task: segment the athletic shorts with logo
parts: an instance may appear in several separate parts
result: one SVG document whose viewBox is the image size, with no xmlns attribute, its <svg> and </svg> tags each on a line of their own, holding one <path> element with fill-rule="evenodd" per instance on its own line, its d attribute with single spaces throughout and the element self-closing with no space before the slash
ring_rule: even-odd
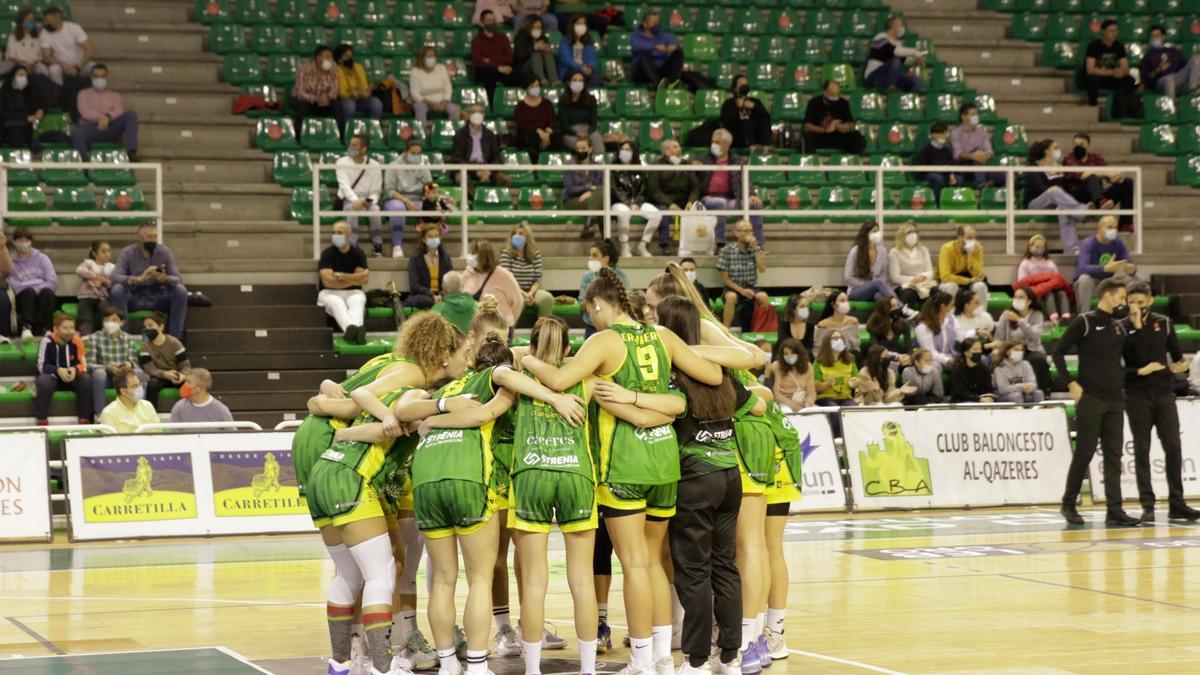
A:
<svg viewBox="0 0 1200 675">
<path fill-rule="evenodd" d="M 785 460 L 783 450 L 776 446 L 775 453 L 775 467 L 774 480 L 771 485 L 766 488 L 767 505 L 786 504 L 795 501 L 801 501 L 802 497 L 801 489 L 793 478 L 788 464 Z"/>
<path fill-rule="evenodd" d="M 581 475 L 562 471 L 529 469 L 518 473 L 512 478 L 508 519 L 508 527 L 530 532 L 549 532 L 553 523 L 557 523 L 562 532 L 573 532 L 595 529 L 598 525 L 596 488 L 591 480 Z"/>
<path fill-rule="evenodd" d="M 453 479 L 449 479 L 417 485 L 413 491 L 414 515 L 418 529 L 428 538 L 439 538 L 455 535 L 469 535 L 483 527 L 495 512 L 495 506 L 488 486 L 477 482 Z"/>
<path fill-rule="evenodd" d="M 598 503 L 604 507 L 619 511 L 645 511 L 648 517 L 664 519 L 674 516 L 676 509 L 678 482 L 662 484 L 643 484 L 613 483 L 600 485 L 597 490 Z"/>
<path fill-rule="evenodd" d="M 306 497 L 314 524 L 319 528 L 329 525 L 340 526 L 370 518 L 383 516 L 383 508 L 377 492 L 363 477 L 350 467 L 333 461 L 318 461 L 312 472 Z"/>
</svg>

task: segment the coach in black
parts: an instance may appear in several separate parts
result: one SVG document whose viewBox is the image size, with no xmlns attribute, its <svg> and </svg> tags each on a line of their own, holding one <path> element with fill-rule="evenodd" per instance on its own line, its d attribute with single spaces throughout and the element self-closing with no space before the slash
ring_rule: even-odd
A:
<svg viewBox="0 0 1200 675">
<path fill-rule="evenodd" d="M 1085 522 L 1076 509 L 1076 503 L 1091 460 L 1099 443 L 1103 452 L 1103 469 L 1108 525 L 1137 526 L 1141 522 L 1123 511 L 1121 493 L 1121 458 L 1123 441 L 1124 375 L 1121 360 L 1126 334 L 1122 321 L 1128 314 L 1125 283 L 1111 278 L 1103 281 L 1097 289 L 1098 309 L 1076 315 L 1055 348 L 1053 356 L 1059 376 L 1069 378 L 1065 356 L 1072 348 L 1079 347 L 1078 380 L 1070 380 L 1068 387 L 1076 405 L 1076 447 L 1070 466 L 1060 511 L 1069 524 L 1081 525 Z"/>
<path fill-rule="evenodd" d="M 1151 483 L 1150 452 L 1152 429 L 1156 429 L 1165 455 L 1165 469 L 1169 495 L 1169 519 L 1200 520 L 1200 512 L 1185 505 L 1181 469 L 1181 440 L 1172 373 L 1187 372 L 1189 364 L 1183 357 L 1174 327 L 1168 317 L 1151 312 L 1152 292 L 1146 284 L 1138 281 L 1127 289 L 1130 316 L 1124 321 L 1127 334 L 1124 349 L 1126 400 L 1125 406 L 1133 438 L 1136 474 L 1140 500 L 1143 510 L 1140 521 L 1149 523 L 1155 520 L 1155 497 Z"/>
</svg>

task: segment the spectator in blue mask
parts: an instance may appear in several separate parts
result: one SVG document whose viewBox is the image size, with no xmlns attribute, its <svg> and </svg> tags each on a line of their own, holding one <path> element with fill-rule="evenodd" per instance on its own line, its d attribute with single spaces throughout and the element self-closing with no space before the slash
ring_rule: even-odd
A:
<svg viewBox="0 0 1200 675">
<path fill-rule="evenodd" d="M 1149 48 L 1143 56 L 1139 68 L 1143 85 L 1148 89 L 1152 89 L 1168 96 L 1174 97 L 1178 94 L 1187 94 L 1196 90 L 1200 83 L 1200 57 L 1196 56 L 1187 57 L 1177 47 L 1165 45 L 1165 29 L 1161 26 L 1156 25 L 1151 27 L 1149 34 Z"/>
<path fill-rule="evenodd" d="M 440 225 L 430 224 L 423 227 L 417 249 L 417 255 L 410 258 L 408 267 L 409 285 L 409 294 L 405 301 L 405 306 L 423 309 L 428 309 L 441 299 L 444 293 L 443 281 L 445 274 L 453 269 L 453 264 L 449 254 L 442 247 Z"/>
</svg>

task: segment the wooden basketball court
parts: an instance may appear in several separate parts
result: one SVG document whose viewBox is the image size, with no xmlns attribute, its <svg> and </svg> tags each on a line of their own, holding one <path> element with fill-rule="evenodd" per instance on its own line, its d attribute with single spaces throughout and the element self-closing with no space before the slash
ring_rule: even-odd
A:
<svg viewBox="0 0 1200 675">
<path fill-rule="evenodd" d="M 773 673 L 1139 673 L 1200 673 L 1200 526 L 1172 522 L 1136 529 L 1105 529 L 1102 511 L 1085 510 L 1086 527 L 1069 529 L 1050 508 L 982 511 L 810 516 L 794 518 L 786 534 L 791 582 L 786 638 L 792 655 L 772 668 Z M 324 589 L 332 570 L 315 535 L 12 547 L 0 548 L 0 674 L 237 673 L 320 674 L 328 647 L 324 617 Z M 562 635 L 573 636 L 561 551 L 552 554 L 552 578 L 547 615 Z M 544 674 L 578 672 L 570 639 L 565 652 L 545 652 Z M 609 600 L 616 644 L 624 632 L 619 575 Z M 496 675 L 520 675 L 524 664 L 519 657 L 490 660 Z M 600 672 L 613 672 L 625 665 L 625 649 L 601 656 Z M 513 585 L 514 618 L 519 614 Z"/>
</svg>

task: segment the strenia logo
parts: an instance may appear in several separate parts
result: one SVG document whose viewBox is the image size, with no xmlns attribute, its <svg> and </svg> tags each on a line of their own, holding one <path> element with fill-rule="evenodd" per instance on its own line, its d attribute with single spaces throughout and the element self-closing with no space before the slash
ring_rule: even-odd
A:
<svg viewBox="0 0 1200 675">
<path fill-rule="evenodd" d="M 526 466 L 538 466 L 542 465 L 556 467 L 576 467 L 580 465 L 577 457 L 572 455 L 554 457 L 553 456 L 543 455 L 536 452 L 529 452 L 524 456 L 523 461 Z"/>
</svg>

